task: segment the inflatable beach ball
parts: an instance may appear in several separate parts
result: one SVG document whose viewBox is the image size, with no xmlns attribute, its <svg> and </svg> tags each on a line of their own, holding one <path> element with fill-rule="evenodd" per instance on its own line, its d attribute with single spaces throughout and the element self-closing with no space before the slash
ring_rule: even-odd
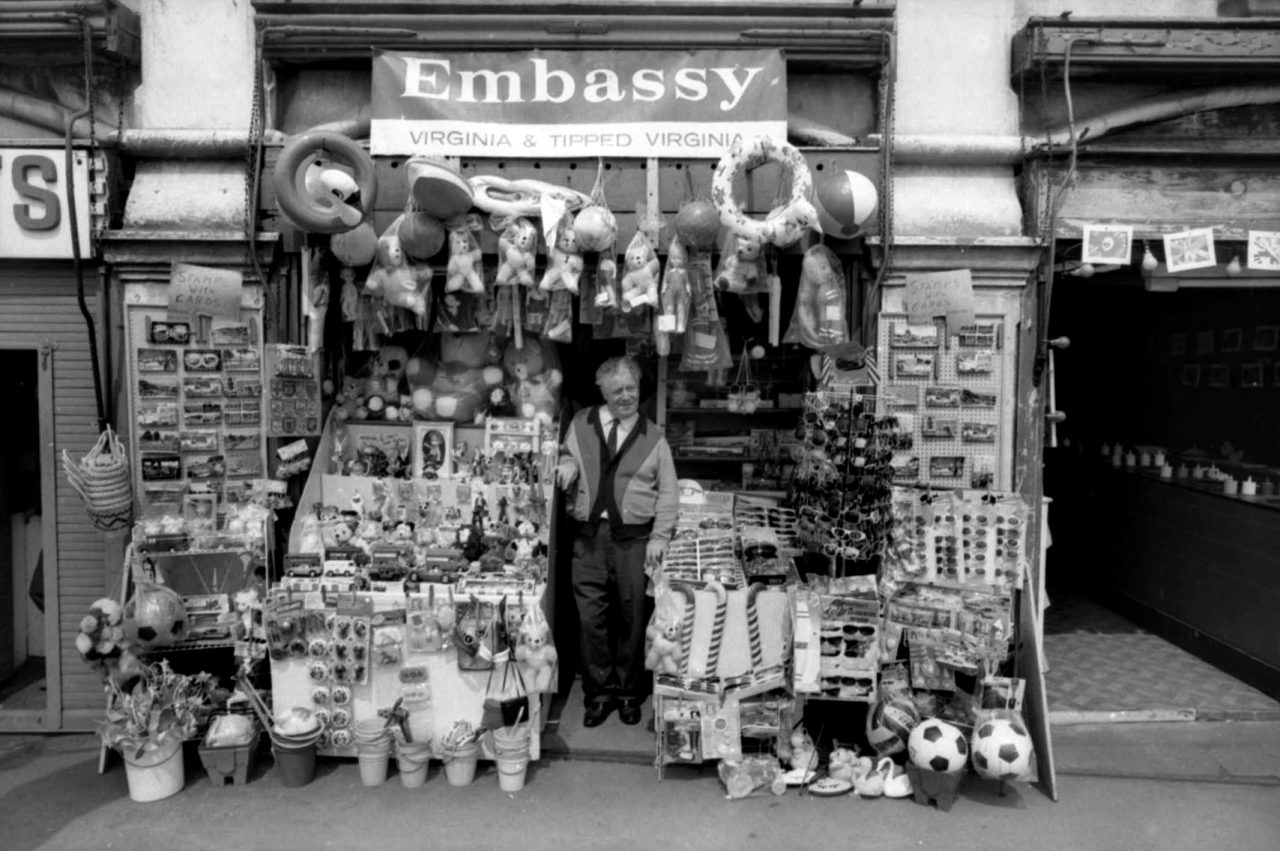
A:
<svg viewBox="0 0 1280 851">
<path fill-rule="evenodd" d="M 969 746 L 964 734 L 958 727 L 937 718 L 932 718 L 922 722 L 911 731 L 908 741 L 908 754 L 912 763 L 919 768 L 942 773 L 955 773 L 963 770 L 968 762 Z"/>
<path fill-rule="evenodd" d="M 887 695 L 877 702 L 867 714 L 866 727 L 866 736 L 871 747 L 881 756 L 899 753 L 905 749 L 912 729 L 920 722 L 920 717 L 914 705 L 908 698 L 898 695 Z"/>
<path fill-rule="evenodd" d="M 878 194 L 875 184 L 860 172 L 846 170 L 828 176 L 817 183 L 814 190 L 815 202 L 821 226 L 825 234 L 838 238 L 852 238 L 858 234 L 862 226 L 875 211 L 878 201 Z"/>
<path fill-rule="evenodd" d="M 1020 721 L 1002 718 L 996 718 L 980 723 L 975 730 L 972 739 L 972 761 L 976 773 L 985 778 L 1009 781 L 1027 779 L 1030 772 L 1030 762 L 1033 751 L 1033 745 L 1025 726 Z"/>
</svg>

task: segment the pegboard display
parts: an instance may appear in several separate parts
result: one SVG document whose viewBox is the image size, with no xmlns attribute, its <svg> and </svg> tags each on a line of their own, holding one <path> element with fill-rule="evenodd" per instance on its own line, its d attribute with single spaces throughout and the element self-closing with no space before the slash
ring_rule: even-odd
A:
<svg viewBox="0 0 1280 851">
<path fill-rule="evenodd" d="M 978 315 L 974 324 L 949 332 L 942 321 L 920 324 L 909 323 L 906 314 L 881 313 L 879 325 L 879 353 L 882 383 L 877 401 L 878 414 L 896 418 L 904 440 L 893 455 L 894 481 L 904 484 L 923 484 L 952 488 L 1008 489 L 1011 485 L 1008 443 L 1011 439 L 1012 384 L 1016 367 L 1007 320 L 1000 315 Z"/>
<path fill-rule="evenodd" d="M 244 287 L 239 319 L 170 320 L 167 315 L 167 293 L 164 285 L 139 284 L 127 286 L 124 295 L 130 415 L 133 426 L 129 431 L 130 452 L 134 462 L 134 485 L 141 513 L 157 508 L 182 511 L 187 494 L 194 490 L 216 494 L 219 505 L 244 501 L 252 480 L 267 475 L 263 401 L 262 291 L 256 287 Z"/>
</svg>

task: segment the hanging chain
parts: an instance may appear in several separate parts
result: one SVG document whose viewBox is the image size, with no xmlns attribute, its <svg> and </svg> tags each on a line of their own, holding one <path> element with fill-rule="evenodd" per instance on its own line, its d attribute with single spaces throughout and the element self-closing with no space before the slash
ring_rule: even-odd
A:
<svg viewBox="0 0 1280 851">
<path fill-rule="evenodd" d="M 267 283 L 258 264 L 256 249 L 256 194 L 258 183 L 260 140 L 263 132 L 262 99 L 263 76 L 262 63 L 262 34 L 258 34 L 255 45 L 254 66 L 251 100 L 251 112 L 247 135 L 245 161 L 244 216 L 244 228 L 246 240 L 246 254 L 249 266 L 255 270 L 264 289 Z"/>
<path fill-rule="evenodd" d="M 866 295 L 862 318 L 863 345 L 874 350 L 878 336 L 879 302 L 884 282 L 887 278 L 891 261 L 892 241 L 894 180 L 892 170 L 892 152 L 894 141 L 894 118 L 896 106 L 893 94 L 893 77 L 896 65 L 893 44 L 896 32 L 887 32 L 882 43 L 881 68 L 878 83 L 878 89 L 882 151 L 881 156 L 883 197 L 878 210 L 882 251 L 880 266 Z"/>
</svg>

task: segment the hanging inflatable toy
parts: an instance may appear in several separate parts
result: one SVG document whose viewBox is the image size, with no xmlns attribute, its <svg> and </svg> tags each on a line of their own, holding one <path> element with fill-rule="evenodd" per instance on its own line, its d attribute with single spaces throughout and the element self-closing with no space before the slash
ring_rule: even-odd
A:
<svg viewBox="0 0 1280 851">
<path fill-rule="evenodd" d="M 527 179 L 512 180 L 496 176 L 480 175 L 470 178 L 468 182 L 474 194 L 474 205 L 487 213 L 506 218 L 542 216 L 544 199 L 557 199 L 563 202 L 567 210 L 574 211 L 588 204 L 590 200 L 588 196 L 576 190 L 542 181 Z"/>
<path fill-rule="evenodd" d="M 314 233 L 341 233 L 351 230 L 372 216 L 377 193 L 377 181 L 373 160 L 358 143 L 343 135 L 329 131 L 315 131 L 294 137 L 284 146 L 273 173 L 279 206 L 288 218 L 302 230 Z"/>
<path fill-rule="evenodd" d="M 721 222 L 735 233 L 753 241 L 786 247 L 797 243 L 807 230 L 821 231 L 817 210 L 809 199 L 812 192 L 812 176 L 803 155 L 793 146 L 762 136 L 736 142 L 717 164 L 712 179 L 712 198 L 719 211 Z M 777 162 L 788 172 L 791 182 L 790 198 L 786 204 L 771 211 L 764 221 L 749 218 L 733 197 L 733 184 L 735 176 L 768 161 Z"/>
<path fill-rule="evenodd" d="M 876 209 L 878 201 L 876 185 L 864 175 L 855 171 L 845 170 L 822 179 L 816 186 L 815 201 L 820 223 L 825 233 L 838 238 L 852 238 L 859 235 L 862 227 Z"/>
</svg>

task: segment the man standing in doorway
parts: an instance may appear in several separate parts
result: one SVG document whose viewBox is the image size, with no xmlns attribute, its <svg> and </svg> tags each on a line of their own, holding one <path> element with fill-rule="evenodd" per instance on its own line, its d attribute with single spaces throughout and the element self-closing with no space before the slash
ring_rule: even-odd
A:
<svg viewBox="0 0 1280 851">
<path fill-rule="evenodd" d="M 659 564 L 675 527 L 679 491 L 671 450 L 658 426 L 638 414 L 641 369 L 631 358 L 617 356 L 600 365 L 595 377 L 606 404 L 581 410 L 568 427 L 556 473 L 557 484 L 567 491 L 570 515 L 581 524 L 573 544 L 572 583 L 580 621 L 586 727 L 598 727 L 615 707 L 623 724 L 634 725 L 641 719 L 641 704 L 649 690 L 644 679 L 644 641 L 650 606 L 646 592 L 648 572 Z"/>
</svg>

